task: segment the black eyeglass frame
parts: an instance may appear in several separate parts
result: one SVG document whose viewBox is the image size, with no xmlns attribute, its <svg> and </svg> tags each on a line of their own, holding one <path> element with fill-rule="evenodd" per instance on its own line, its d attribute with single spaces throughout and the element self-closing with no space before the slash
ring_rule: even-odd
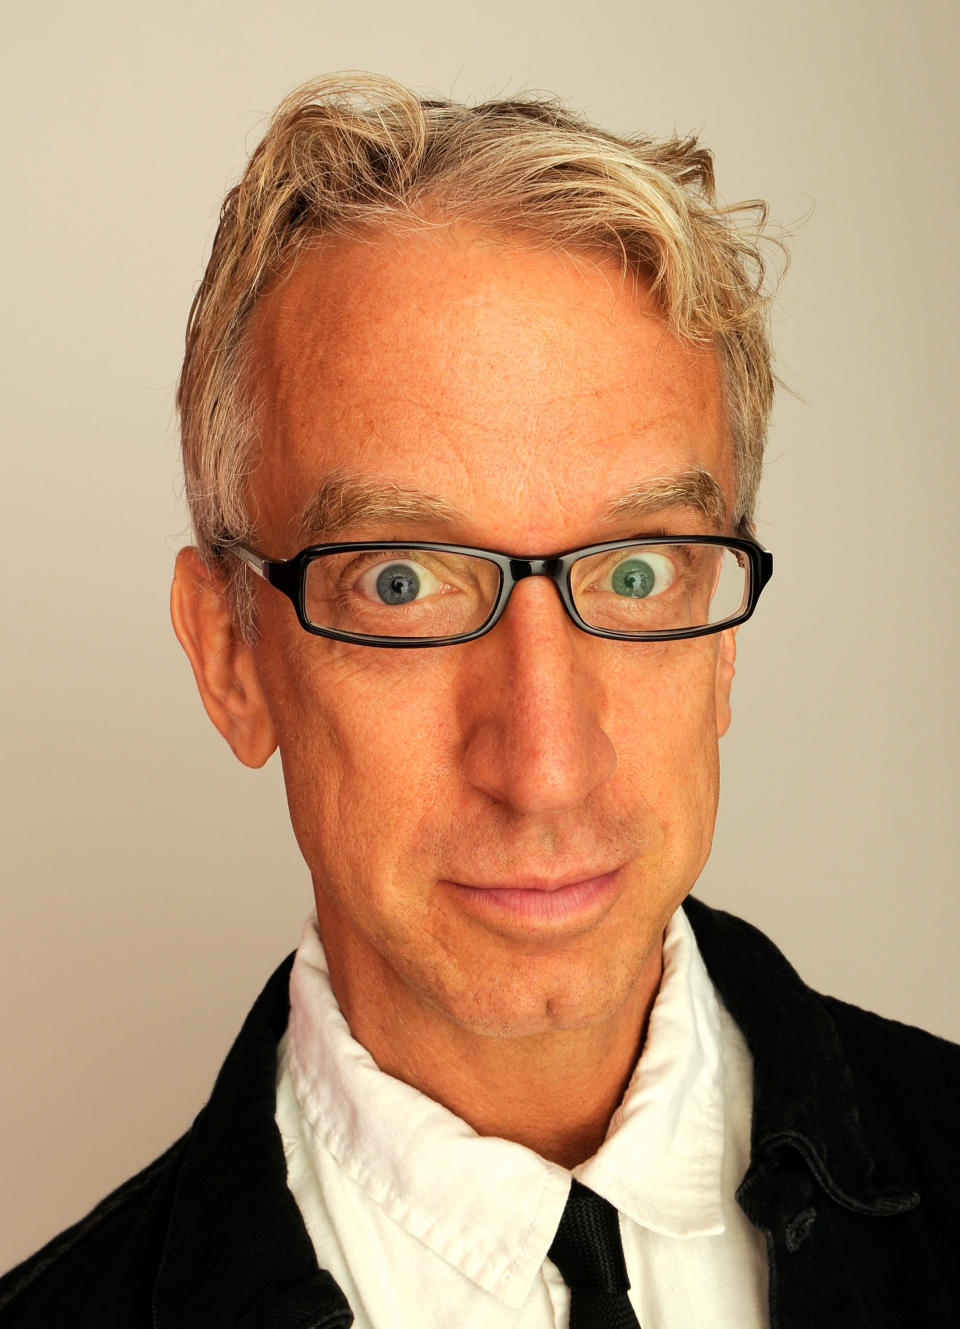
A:
<svg viewBox="0 0 960 1329">
<path fill-rule="evenodd" d="M 531 576 L 543 576 L 555 582 L 566 612 L 577 627 L 590 635 L 623 641 L 659 641 L 684 639 L 714 634 L 745 622 L 753 613 L 762 590 L 773 575 L 773 555 L 753 540 L 732 536 L 676 535 L 638 537 L 595 544 L 550 556 L 522 557 L 488 549 L 427 541 L 361 541 L 310 545 L 287 560 L 269 560 L 239 542 L 217 546 L 217 553 L 232 553 L 292 601 L 301 627 L 312 634 L 356 644 L 402 649 L 450 645 L 475 640 L 490 631 L 502 616 L 515 585 Z M 501 581 L 490 614 L 480 626 L 466 633 L 444 637 L 387 637 L 356 634 L 317 625 L 308 620 L 305 609 L 306 570 L 310 562 L 327 554 L 362 551 L 406 551 L 418 549 L 480 557 L 498 566 Z M 696 544 L 733 548 L 747 557 L 749 564 L 748 597 L 744 610 L 719 622 L 693 628 L 627 633 L 591 626 L 577 612 L 570 584 L 570 569 L 582 558 L 627 547 Z"/>
</svg>

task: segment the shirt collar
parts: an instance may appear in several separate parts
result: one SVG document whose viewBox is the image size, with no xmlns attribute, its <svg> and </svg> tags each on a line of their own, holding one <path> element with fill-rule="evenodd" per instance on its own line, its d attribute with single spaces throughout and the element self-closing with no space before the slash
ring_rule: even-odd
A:
<svg viewBox="0 0 960 1329">
<path fill-rule="evenodd" d="M 291 976 L 291 1011 L 286 1052 L 295 1096 L 316 1148 L 324 1149 L 392 1219 L 482 1288 L 515 1307 L 524 1301 L 552 1242 L 569 1189 L 570 1173 L 517 1143 L 478 1136 L 465 1122 L 414 1088 L 380 1071 L 370 1054 L 354 1039 L 335 999 L 314 918 L 307 923 Z M 574 1173 L 636 1222 L 655 1231 L 681 1236 L 722 1232 L 721 1193 L 724 1112 L 717 1003 L 686 918 L 679 910 L 665 933 L 663 979 L 651 1016 L 644 1051 L 602 1147 Z"/>
<path fill-rule="evenodd" d="M 682 1237 L 711 1235 L 723 1232 L 722 1182 L 725 1118 L 719 1005 L 687 918 L 678 910 L 665 931 L 663 980 L 651 1013 L 645 1045 L 623 1099 L 613 1117 L 603 1146 L 594 1157 L 573 1171 L 577 1178 L 612 1202 L 618 1210 L 642 1226 L 664 1235 Z"/>
</svg>

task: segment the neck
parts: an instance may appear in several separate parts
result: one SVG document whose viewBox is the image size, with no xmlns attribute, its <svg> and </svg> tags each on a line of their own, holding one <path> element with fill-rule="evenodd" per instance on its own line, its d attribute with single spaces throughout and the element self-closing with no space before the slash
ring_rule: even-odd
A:
<svg viewBox="0 0 960 1329">
<path fill-rule="evenodd" d="M 355 965 L 340 963 L 336 947 L 326 948 L 332 986 L 355 1038 L 370 1052 L 380 1069 L 420 1090 L 465 1121 L 480 1135 L 512 1140 L 569 1169 L 591 1157 L 603 1142 L 612 1116 L 622 1098 L 644 1042 L 648 1020 L 662 975 L 662 935 L 626 998 L 615 1011 L 579 1027 L 518 1035 L 477 1033 L 426 1003 L 398 992 L 394 982 L 357 984 Z"/>
</svg>

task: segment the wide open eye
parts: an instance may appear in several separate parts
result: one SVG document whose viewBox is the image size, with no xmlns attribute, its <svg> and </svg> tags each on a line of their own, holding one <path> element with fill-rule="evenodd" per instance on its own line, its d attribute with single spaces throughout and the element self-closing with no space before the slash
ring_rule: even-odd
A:
<svg viewBox="0 0 960 1329">
<path fill-rule="evenodd" d="M 637 544 L 604 551 L 578 559 L 571 568 L 570 586 L 575 606 L 584 620 L 592 626 L 615 632 L 663 632 L 689 625 L 689 546 L 660 544 L 655 547 Z"/>
<path fill-rule="evenodd" d="M 422 564 L 409 559 L 395 560 L 379 563 L 365 570 L 355 585 L 356 589 L 367 598 L 376 603 L 393 606 L 410 604 L 441 589 L 441 585 L 437 578 Z"/>
<path fill-rule="evenodd" d="M 669 588 L 676 576 L 676 570 L 670 559 L 663 554 L 645 550 L 632 552 L 614 565 L 600 584 L 601 589 L 609 590 L 619 596 L 638 599 L 660 594 Z"/>
<path fill-rule="evenodd" d="M 309 562 L 304 585 L 304 614 L 312 626 L 362 637 L 419 637 L 427 639 L 466 634 L 479 628 L 495 604 L 501 581 L 498 565 L 485 558 L 450 550 L 412 545 L 388 549 L 352 546 L 325 550 Z"/>
</svg>

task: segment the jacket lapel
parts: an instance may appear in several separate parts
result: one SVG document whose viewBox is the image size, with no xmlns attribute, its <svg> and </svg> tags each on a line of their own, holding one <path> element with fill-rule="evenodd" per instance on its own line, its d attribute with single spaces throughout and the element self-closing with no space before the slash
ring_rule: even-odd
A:
<svg viewBox="0 0 960 1329">
<path fill-rule="evenodd" d="M 348 1303 L 329 1273 L 320 1270 L 300 1213 L 286 1185 L 286 1166 L 275 1118 L 276 1047 L 287 1026 L 291 956 L 270 979 L 247 1019 L 220 1072 L 209 1101 L 189 1132 L 172 1209 L 164 1255 L 153 1292 L 155 1329 L 210 1329 L 211 1325 L 242 1326 L 246 1329 L 340 1329 L 353 1323 Z"/>
</svg>

